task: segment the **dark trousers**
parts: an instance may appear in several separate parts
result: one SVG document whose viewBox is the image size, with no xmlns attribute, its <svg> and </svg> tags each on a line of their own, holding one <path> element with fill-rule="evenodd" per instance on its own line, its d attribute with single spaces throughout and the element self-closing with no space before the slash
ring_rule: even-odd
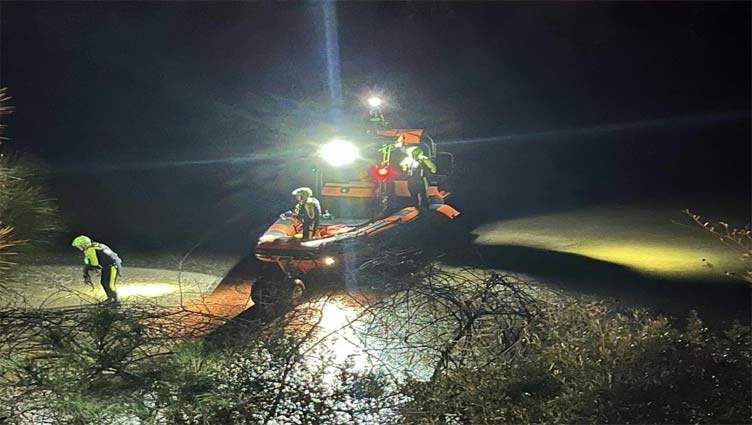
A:
<svg viewBox="0 0 752 425">
<path fill-rule="evenodd" d="M 308 240 L 314 238 L 316 234 L 316 229 L 318 228 L 319 220 L 308 217 L 304 215 L 302 221 L 302 240 Z"/>
<path fill-rule="evenodd" d="M 104 266 L 102 267 L 100 283 L 105 291 L 108 300 L 117 300 L 117 295 L 115 283 L 118 273 L 117 267 L 113 265 L 109 266 Z"/>
<path fill-rule="evenodd" d="M 414 201 L 415 205 L 420 208 L 428 208 L 430 204 L 429 203 L 427 187 L 428 186 L 427 179 L 419 175 L 416 175 L 408 177 L 408 189 Z"/>
</svg>

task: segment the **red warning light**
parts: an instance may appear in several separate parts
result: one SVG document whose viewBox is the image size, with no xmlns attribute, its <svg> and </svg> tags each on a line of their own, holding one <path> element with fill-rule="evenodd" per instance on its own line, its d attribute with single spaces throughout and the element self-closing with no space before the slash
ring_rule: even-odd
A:
<svg viewBox="0 0 752 425">
<path fill-rule="evenodd" d="M 377 166 L 375 170 L 376 179 L 377 178 L 383 180 L 387 179 L 391 176 L 392 172 L 391 168 L 388 166 Z"/>
</svg>

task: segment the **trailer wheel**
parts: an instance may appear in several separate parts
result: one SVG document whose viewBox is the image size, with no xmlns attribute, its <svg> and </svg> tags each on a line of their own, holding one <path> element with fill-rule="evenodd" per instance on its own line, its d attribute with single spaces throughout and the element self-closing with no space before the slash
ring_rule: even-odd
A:
<svg viewBox="0 0 752 425">
<path fill-rule="evenodd" d="M 266 279 L 260 279 L 254 283 L 252 288 L 251 297 L 254 302 L 255 308 L 258 308 L 266 316 L 273 316 L 281 313 L 295 305 L 301 303 L 304 297 L 306 287 L 302 280 L 298 279 L 285 279 L 277 281 Z"/>
<path fill-rule="evenodd" d="M 279 287 L 283 282 L 273 281 L 266 279 L 260 279 L 253 283 L 251 297 L 254 302 L 254 308 L 258 308 L 266 316 L 272 315 L 280 309 L 281 305 L 282 295 Z"/>
<path fill-rule="evenodd" d="M 304 282 L 300 279 L 293 279 L 291 283 L 292 286 L 290 295 L 290 299 L 293 305 L 299 304 L 302 300 L 306 289 Z"/>
</svg>

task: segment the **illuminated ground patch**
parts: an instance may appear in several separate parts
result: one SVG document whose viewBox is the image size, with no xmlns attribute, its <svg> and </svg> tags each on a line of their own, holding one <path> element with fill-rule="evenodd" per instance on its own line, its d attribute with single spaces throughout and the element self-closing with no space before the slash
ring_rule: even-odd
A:
<svg viewBox="0 0 752 425">
<path fill-rule="evenodd" d="M 571 247 L 563 251 L 619 264 L 644 271 L 655 272 L 661 274 L 679 273 L 684 274 L 700 274 L 704 270 L 697 268 L 705 264 L 730 265 L 731 261 L 725 254 L 701 249 L 681 247 L 663 244 L 652 244 L 636 241 L 632 243 L 604 244 L 583 244 Z M 710 271 L 709 267 L 704 271 Z"/>
<path fill-rule="evenodd" d="M 177 292 L 181 289 L 177 285 L 160 283 L 131 283 L 126 286 L 120 286 L 117 290 L 120 297 L 157 297 L 172 293 Z"/>
<path fill-rule="evenodd" d="M 628 267 L 644 273 L 675 277 L 696 278 L 719 278 L 727 272 L 740 274 L 744 269 L 744 263 L 739 255 L 697 227 L 677 223 L 690 223 L 678 207 L 674 210 L 666 207 L 616 207 L 586 209 L 485 224 L 474 231 L 478 236 L 476 243 L 482 245 L 508 245 L 523 246 L 579 255 Z"/>
<path fill-rule="evenodd" d="M 38 265 L 21 268 L 21 278 L 17 288 L 19 303 L 35 306 L 43 306 L 51 308 L 95 303 L 104 300 L 106 296 L 99 282 L 99 275 L 92 274 L 93 288 L 84 284 L 81 274 L 81 266 L 72 260 L 70 265 Z M 180 304 L 180 302 L 205 295 L 211 292 L 222 277 L 199 273 L 185 272 L 179 273 L 175 270 L 152 268 L 126 267 L 122 278 L 118 279 L 117 290 L 120 299 L 125 302 L 149 302 L 167 306 Z"/>
</svg>

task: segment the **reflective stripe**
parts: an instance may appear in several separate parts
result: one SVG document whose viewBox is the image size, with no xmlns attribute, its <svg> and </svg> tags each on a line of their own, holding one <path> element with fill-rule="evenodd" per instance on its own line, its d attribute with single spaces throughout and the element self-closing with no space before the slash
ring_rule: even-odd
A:
<svg viewBox="0 0 752 425">
<path fill-rule="evenodd" d="M 109 285 L 110 287 L 114 292 L 115 288 L 115 283 L 118 272 L 117 267 L 113 266 L 110 266 L 110 274 Z"/>
</svg>

